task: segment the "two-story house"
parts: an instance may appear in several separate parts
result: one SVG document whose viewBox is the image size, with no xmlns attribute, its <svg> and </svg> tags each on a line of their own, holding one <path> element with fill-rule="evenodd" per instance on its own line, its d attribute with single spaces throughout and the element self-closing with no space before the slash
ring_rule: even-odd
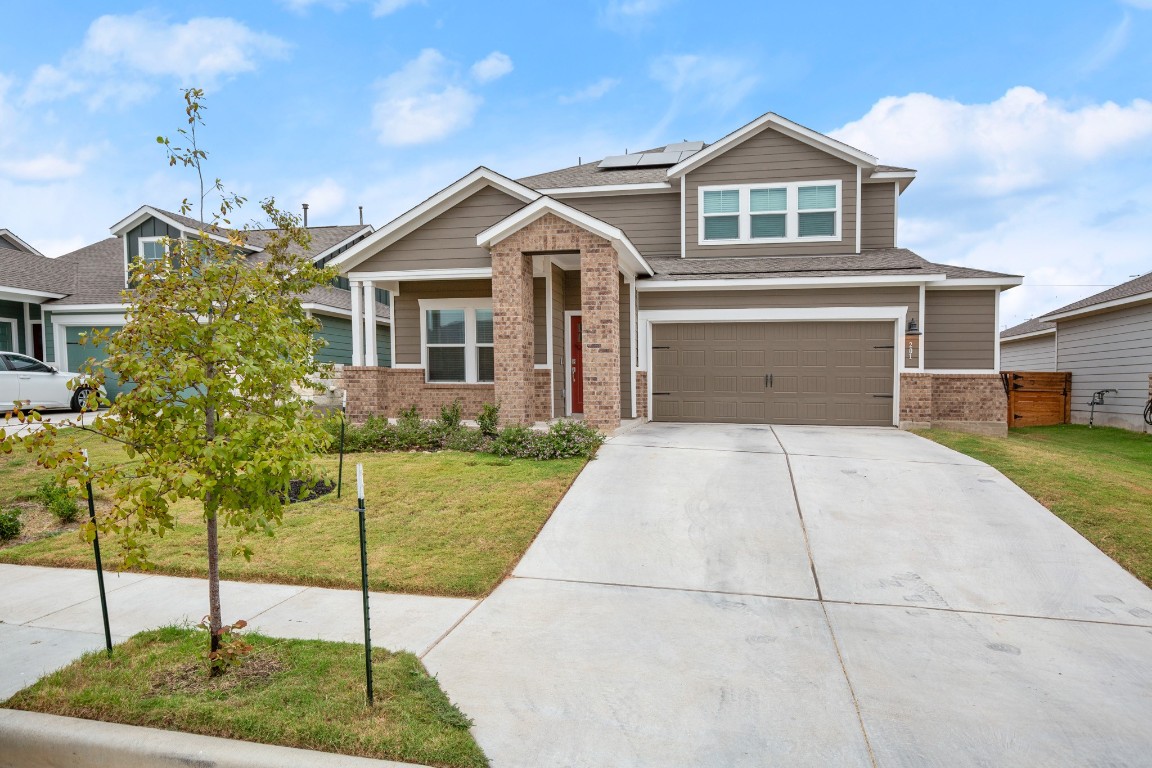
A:
<svg viewBox="0 0 1152 768">
<path fill-rule="evenodd" d="M 937 264 L 898 246 L 900 198 L 915 177 L 915 170 L 882 165 L 873 156 L 769 112 L 714 143 L 688 142 L 612 157 L 514 181 L 482 166 L 333 258 L 358 295 L 361 289 L 383 288 L 392 296 L 392 368 L 379 367 L 370 358 L 374 329 L 359 304 L 353 304 L 352 365 L 343 370 L 353 419 L 416 405 L 427 415 L 458 398 L 472 414 L 485 402 L 499 402 L 504 421 L 526 423 L 576 415 L 607 431 L 629 417 L 674 422 L 919 426 L 932 424 L 1002 433 L 1006 428 L 998 356 L 997 315 L 999 293 L 1022 282 L 1015 275 Z"/>
<path fill-rule="evenodd" d="M 129 263 L 134 259 L 154 260 L 165 257 L 164 238 L 187 238 L 196 236 L 202 225 L 195 219 L 146 205 L 113 226 L 110 237 L 54 259 L 46 258 L 4 230 L 0 230 L 0 350 L 20 352 L 74 372 L 89 357 L 101 358 L 100 350 L 80 343 L 80 335 L 93 329 L 121 328 L 131 307 L 124 290 L 129 289 Z M 324 362 L 349 365 L 352 361 L 352 308 L 356 304 L 361 329 L 367 316 L 371 316 L 377 342 L 368 358 L 371 364 L 389 365 L 391 361 L 388 297 L 384 291 L 361 287 L 354 303 L 347 280 L 339 277 L 334 285 L 313 290 L 302 298 L 305 309 L 323 326 L 317 333 L 328 343 L 318 356 Z M 370 225 L 309 227 L 311 258 L 324 265 L 374 232 Z M 261 246 L 268 241 L 268 230 L 249 231 L 246 243 L 253 259 L 260 259 Z M 114 398 L 122 386 L 120 382 L 108 381 L 108 394 Z"/>
</svg>

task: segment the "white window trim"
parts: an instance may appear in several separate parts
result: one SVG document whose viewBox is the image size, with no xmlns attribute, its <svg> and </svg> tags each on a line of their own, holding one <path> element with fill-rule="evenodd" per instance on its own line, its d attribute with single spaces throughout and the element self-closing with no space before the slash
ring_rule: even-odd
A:
<svg viewBox="0 0 1152 768">
<path fill-rule="evenodd" d="M 766 244 L 822 242 L 840 242 L 843 238 L 842 222 L 843 208 L 842 180 L 837 179 L 826 180 L 798 181 L 773 183 L 735 184 L 700 186 L 698 190 L 697 218 L 698 244 L 704 246 L 743 244 Z M 798 224 L 800 211 L 798 207 L 798 188 L 811 186 L 834 186 L 836 191 L 835 226 L 836 234 L 831 236 L 803 237 L 798 236 Z M 786 217 L 786 238 L 751 238 L 750 191 L 754 189 L 774 189 L 787 188 L 787 210 L 782 212 Z M 705 239 L 704 195 L 706 191 L 738 190 L 739 194 L 739 237 L 734 239 Z M 826 212 L 828 209 L 815 209 L 807 212 Z M 729 214 L 711 214 L 716 215 L 733 215 Z"/>
<path fill-rule="evenodd" d="M 165 241 L 169 239 L 167 236 L 150 236 L 146 237 L 141 237 L 137 238 L 138 242 L 138 248 L 137 257 L 143 261 L 148 262 L 144 255 L 144 247 L 145 243 L 159 242 L 163 243 L 165 256 L 169 256 L 171 252 L 170 243 Z"/>
<path fill-rule="evenodd" d="M 20 350 L 20 342 L 18 330 L 18 319 L 0 318 L 0 322 L 2 322 L 10 324 L 11 330 L 10 334 L 12 350 L 0 350 L 0 352 L 10 352 L 19 354 L 23 354 Z"/>
<path fill-rule="evenodd" d="M 418 300 L 419 308 L 421 367 L 425 370 L 425 384 L 489 384 L 493 382 L 482 382 L 478 380 L 478 368 L 477 351 L 480 346 L 495 346 L 487 344 L 479 345 L 476 341 L 476 324 L 475 309 L 493 309 L 492 299 L 488 297 L 467 299 L 422 299 Z M 426 314 L 428 310 L 465 310 L 465 380 L 455 382 L 429 381 L 429 369 Z"/>
</svg>

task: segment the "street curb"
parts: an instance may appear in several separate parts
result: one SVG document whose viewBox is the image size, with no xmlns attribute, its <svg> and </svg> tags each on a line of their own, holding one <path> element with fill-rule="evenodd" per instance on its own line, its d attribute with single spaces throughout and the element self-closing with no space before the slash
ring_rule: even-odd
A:
<svg viewBox="0 0 1152 768">
<path fill-rule="evenodd" d="M 413 764 L 385 761 L 155 729 L 0 708 L 0 768 L 138 768 L 417 768 Z"/>
</svg>

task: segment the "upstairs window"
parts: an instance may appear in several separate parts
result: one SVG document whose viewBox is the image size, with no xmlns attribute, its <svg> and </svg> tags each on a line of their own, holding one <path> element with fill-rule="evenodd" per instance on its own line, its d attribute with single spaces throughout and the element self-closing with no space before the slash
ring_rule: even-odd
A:
<svg viewBox="0 0 1152 768">
<path fill-rule="evenodd" d="M 159 237 L 143 237 L 139 239 L 139 257 L 146 262 L 151 262 L 163 260 L 166 257 L 168 250 L 163 238 Z"/>
<path fill-rule="evenodd" d="M 786 243 L 840 240 L 841 196 L 841 181 L 832 181 L 734 185 L 725 187 L 701 187 L 700 192 L 700 212 L 699 241 L 701 245 L 784 242 Z"/>
</svg>

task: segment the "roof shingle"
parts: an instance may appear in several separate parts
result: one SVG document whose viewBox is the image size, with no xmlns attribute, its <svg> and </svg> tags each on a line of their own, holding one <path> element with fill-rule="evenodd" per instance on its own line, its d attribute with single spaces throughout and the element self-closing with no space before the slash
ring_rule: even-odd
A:
<svg viewBox="0 0 1152 768">
<path fill-rule="evenodd" d="M 1146 293 L 1152 293 L 1152 271 L 1139 277 L 1060 308 L 1048 313 L 1044 317 L 1087 308 L 1103 303 L 1128 298 Z"/>
</svg>

